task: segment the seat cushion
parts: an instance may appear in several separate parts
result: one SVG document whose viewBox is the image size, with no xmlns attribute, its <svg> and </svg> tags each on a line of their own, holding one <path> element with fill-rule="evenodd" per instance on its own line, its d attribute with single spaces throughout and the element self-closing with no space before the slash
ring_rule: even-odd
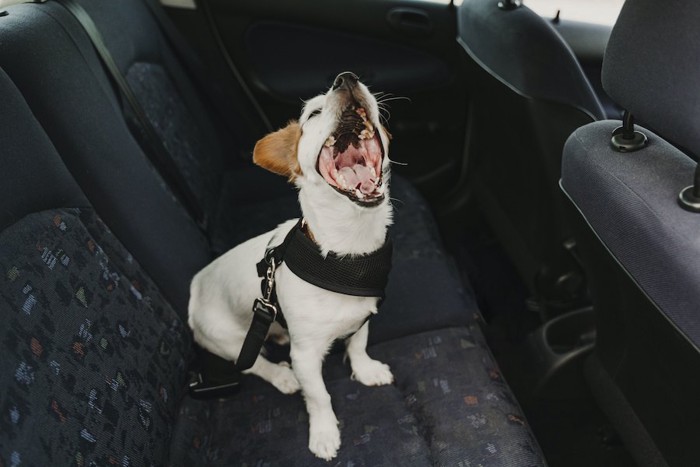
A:
<svg viewBox="0 0 700 467">
<path fill-rule="evenodd" d="M 474 323 L 470 327 L 448 328 L 388 341 L 369 348 L 369 355 L 390 364 L 396 380 L 394 386 L 366 387 L 350 379 L 350 370 L 339 355 L 330 357 L 324 367 L 324 376 L 341 429 L 342 446 L 332 465 L 400 465 L 421 466 L 438 465 L 533 466 L 544 465 L 543 458 L 523 415 L 490 354 L 478 325 Z M 172 465 L 274 465 L 297 466 L 329 465 L 308 452 L 308 419 L 301 395 L 284 395 L 257 377 L 245 376 L 240 393 L 228 399 L 213 401 L 198 401 L 187 398 L 182 405 L 171 448 Z"/>
</svg>

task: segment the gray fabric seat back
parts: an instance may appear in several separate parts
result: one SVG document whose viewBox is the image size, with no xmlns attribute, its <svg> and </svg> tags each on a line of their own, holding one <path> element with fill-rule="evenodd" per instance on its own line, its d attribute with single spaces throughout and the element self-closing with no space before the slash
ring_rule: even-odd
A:
<svg viewBox="0 0 700 467">
<path fill-rule="evenodd" d="M 120 99 L 84 31 L 73 17 L 57 1 L 39 4 L 22 4 L 8 7 L 6 16 L 0 17 L 0 64 L 17 86 L 80 186 L 104 220 L 141 263 L 180 313 L 186 314 L 190 278 L 211 259 L 208 241 L 168 189 L 160 175 L 155 171 L 126 123 Z M 121 32 L 122 48 L 114 55 L 118 63 L 135 63 L 129 68 L 125 65 L 127 75 L 154 94 L 143 106 L 154 110 L 161 104 L 159 126 L 172 137 L 169 143 L 188 153 L 187 160 L 198 157 L 197 148 L 187 132 L 179 130 L 186 120 L 182 109 L 197 108 L 194 104 L 183 104 L 179 97 L 184 89 L 180 81 L 161 74 L 165 66 L 138 65 L 173 61 L 172 56 L 158 49 L 157 27 L 139 2 L 120 2 L 104 13 L 94 11 L 97 6 L 115 2 L 84 2 L 96 19 L 131 25 L 128 38 L 123 29 L 104 32 L 106 39 L 116 40 Z M 180 92 L 172 96 L 165 95 L 174 85 Z M 154 74 L 147 76 L 140 73 L 147 68 Z M 138 6 L 141 13 L 130 16 Z M 194 168 L 189 174 L 196 178 Z"/>
<path fill-rule="evenodd" d="M 603 71 L 603 87 L 612 98 L 653 130 L 636 127 L 648 137 L 647 146 L 629 153 L 617 152 L 610 143 L 613 130 L 621 125 L 616 121 L 597 122 L 579 129 L 568 139 L 563 156 L 561 186 L 575 208 L 577 235 L 590 280 L 598 326 L 596 357 L 591 364 L 591 384 L 599 399 L 641 465 L 693 465 L 700 455 L 696 441 L 700 431 L 691 420 L 700 415 L 696 397 L 700 389 L 700 293 L 700 215 L 683 209 L 678 202 L 679 192 L 692 183 L 696 164 L 691 156 L 700 155 L 700 139 L 694 124 L 700 117 L 697 86 L 700 81 L 700 41 L 696 40 L 700 5 L 690 1 L 627 0 L 613 32 L 606 52 Z"/>
</svg>

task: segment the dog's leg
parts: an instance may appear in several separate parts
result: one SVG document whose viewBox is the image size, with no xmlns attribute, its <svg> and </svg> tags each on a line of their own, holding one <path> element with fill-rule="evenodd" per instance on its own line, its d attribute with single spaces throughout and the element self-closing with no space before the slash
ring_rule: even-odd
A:
<svg viewBox="0 0 700 467">
<path fill-rule="evenodd" d="M 272 384 L 281 392 L 285 394 L 293 394 L 299 390 L 300 386 L 294 373 L 287 362 L 283 362 L 275 364 L 266 359 L 263 355 L 259 355 L 251 368 L 242 373 L 256 375 Z"/>
<path fill-rule="evenodd" d="M 272 340 L 276 344 L 282 346 L 288 345 L 290 343 L 290 339 L 288 331 L 280 325 L 278 321 L 274 321 L 271 326 L 268 335 L 268 339 Z"/>
<path fill-rule="evenodd" d="M 340 445 L 340 433 L 338 427 L 338 422 L 331 405 L 330 396 L 327 391 L 322 376 L 322 362 L 327 346 L 319 345 L 310 345 L 306 343 L 300 345 L 292 344 L 291 354 L 293 369 L 301 386 L 309 416 L 309 450 L 318 457 L 328 461 L 334 458 Z"/>
<path fill-rule="evenodd" d="M 363 326 L 354 334 L 346 340 L 346 344 L 347 354 L 350 359 L 354 379 L 367 386 L 376 386 L 390 384 L 393 382 L 393 376 L 388 365 L 370 358 L 366 351 L 368 336 L 368 330 L 369 322 L 365 322 Z"/>
</svg>

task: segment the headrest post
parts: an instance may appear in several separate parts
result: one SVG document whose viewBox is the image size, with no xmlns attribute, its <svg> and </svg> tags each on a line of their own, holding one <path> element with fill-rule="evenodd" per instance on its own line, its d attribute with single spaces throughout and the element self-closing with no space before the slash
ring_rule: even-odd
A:
<svg viewBox="0 0 700 467">
<path fill-rule="evenodd" d="M 516 9 L 522 6 L 522 1 L 520 0 L 503 0 L 498 2 L 498 6 L 501 10 L 505 10 L 507 11 Z"/>
<path fill-rule="evenodd" d="M 678 200 L 681 207 L 691 212 L 700 213 L 700 164 L 697 164 L 694 176 L 694 184 L 685 188 L 680 192 Z"/>
<path fill-rule="evenodd" d="M 648 140 L 646 136 L 641 132 L 634 129 L 634 118 L 630 111 L 625 110 L 623 116 L 623 125 L 613 130 L 611 142 L 614 149 L 619 152 L 633 152 L 643 148 L 647 144 Z"/>
</svg>

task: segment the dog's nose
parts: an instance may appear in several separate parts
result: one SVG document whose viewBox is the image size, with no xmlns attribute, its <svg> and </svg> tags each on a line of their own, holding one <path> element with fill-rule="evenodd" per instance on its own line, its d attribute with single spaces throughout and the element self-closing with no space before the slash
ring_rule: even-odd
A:
<svg viewBox="0 0 700 467">
<path fill-rule="evenodd" d="M 349 89 L 351 89 L 357 84 L 359 80 L 358 76 L 351 72 L 343 72 L 338 75 L 335 79 L 332 87 L 333 91 L 342 87 Z"/>
</svg>

